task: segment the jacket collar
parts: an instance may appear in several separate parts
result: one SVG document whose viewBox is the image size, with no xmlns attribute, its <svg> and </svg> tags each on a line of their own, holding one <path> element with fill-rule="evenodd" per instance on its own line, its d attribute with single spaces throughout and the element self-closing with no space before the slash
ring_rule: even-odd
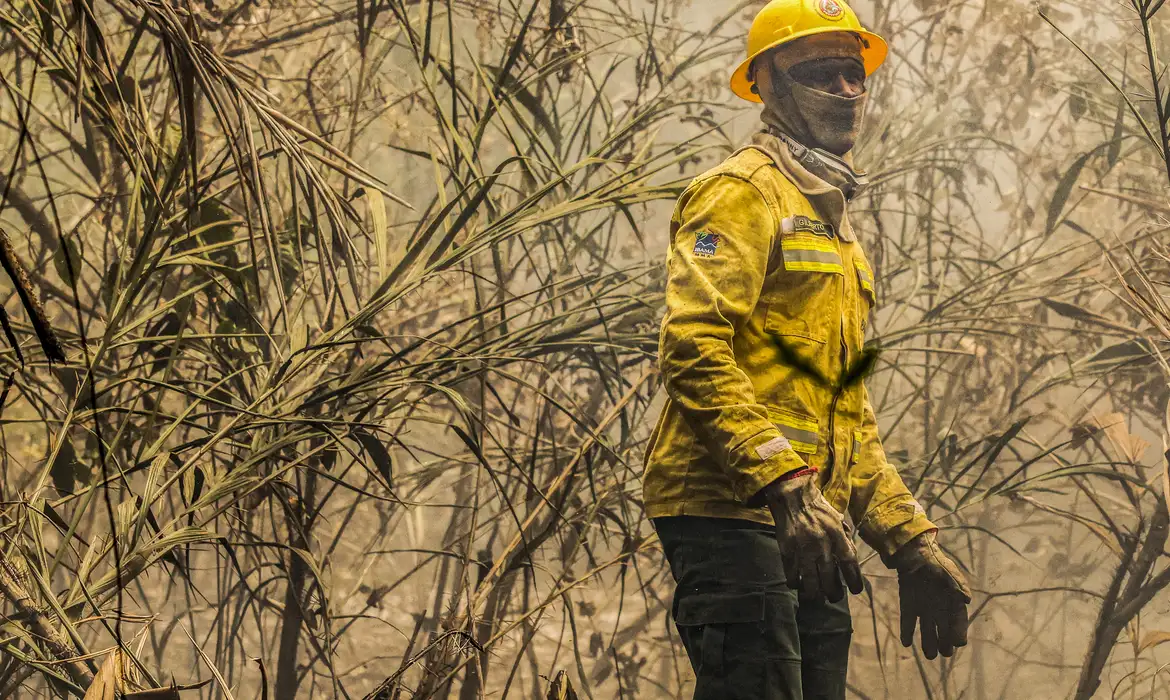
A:
<svg viewBox="0 0 1170 700">
<path fill-rule="evenodd" d="M 763 130 L 754 134 L 748 146 L 760 151 L 770 158 L 783 175 L 795 185 L 799 191 L 809 199 L 822 216 L 827 216 L 840 237 L 847 242 L 855 242 L 856 238 L 847 218 L 845 196 L 839 188 L 812 173 L 802 162 L 805 158 L 813 158 L 804 147 L 794 141 L 782 139 L 768 130 Z"/>
</svg>

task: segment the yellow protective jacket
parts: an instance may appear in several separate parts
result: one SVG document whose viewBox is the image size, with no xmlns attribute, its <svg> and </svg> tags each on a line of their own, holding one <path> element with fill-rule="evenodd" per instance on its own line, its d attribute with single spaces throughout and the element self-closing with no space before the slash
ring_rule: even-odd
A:
<svg viewBox="0 0 1170 700">
<path fill-rule="evenodd" d="M 879 439 L 875 415 L 858 372 L 863 367 L 863 335 L 875 299 L 872 269 L 847 220 L 843 193 L 807 171 L 783 142 L 764 131 L 721 164 L 696 178 L 680 197 L 671 220 L 665 316 L 661 326 L 659 363 L 668 397 L 647 449 L 644 483 L 645 506 L 650 517 L 689 515 L 736 518 L 772 524 L 770 512 L 753 498 L 767 483 L 807 465 L 818 469 L 823 494 L 840 512 L 849 514 L 866 542 L 886 558 L 915 536 L 935 527 L 887 460 Z"/>
</svg>

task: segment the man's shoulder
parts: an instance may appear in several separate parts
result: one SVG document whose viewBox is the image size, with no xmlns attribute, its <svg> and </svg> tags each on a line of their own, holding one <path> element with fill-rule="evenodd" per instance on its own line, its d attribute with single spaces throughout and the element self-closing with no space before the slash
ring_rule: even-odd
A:
<svg viewBox="0 0 1170 700">
<path fill-rule="evenodd" d="M 746 147 L 737 150 L 728 156 L 724 160 L 695 177 L 695 182 L 719 176 L 730 176 L 749 181 L 758 176 L 761 169 L 769 167 L 772 163 L 771 159 L 761 151 L 752 147 Z"/>
<path fill-rule="evenodd" d="M 732 153 L 720 163 L 698 175 L 691 181 L 693 186 L 713 178 L 722 177 L 749 183 L 767 197 L 780 199 L 784 188 L 791 185 L 776 166 L 772 158 L 763 151 L 753 146 L 747 146 Z"/>
</svg>

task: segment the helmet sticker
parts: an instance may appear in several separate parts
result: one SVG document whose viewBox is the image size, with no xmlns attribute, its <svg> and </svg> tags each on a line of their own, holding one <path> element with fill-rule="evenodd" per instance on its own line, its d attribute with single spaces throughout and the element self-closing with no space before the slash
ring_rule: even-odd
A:
<svg viewBox="0 0 1170 700">
<path fill-rule="evenodd" d="M 817 0 L 815 6 L 818 13 L 825 18 L 831 20 L 840 20 L 844 15 L 844 10 L 841 4 L 836 0 Z"/>
</svg>

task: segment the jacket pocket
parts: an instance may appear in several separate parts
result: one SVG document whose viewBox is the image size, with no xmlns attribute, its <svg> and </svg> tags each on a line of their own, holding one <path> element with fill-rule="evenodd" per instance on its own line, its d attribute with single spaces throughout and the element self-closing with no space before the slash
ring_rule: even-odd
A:
<svg viewBox="0 0 1170 700">
<path fill-rule="evenodd" d="M 802 416 L 794 412 L 772 407 L 768 407 L 769 420 L 778 428 L 791 445 L 793 450 L 799 453 L 810 455 L 817 451 L 820 441 L 818 421 L 810 417 Z"/>
<path fill-rule="evenodd" d="M 780 241 L 782 260 L 763 295 L 767 308 L 764 331 L 792 345 L 792 349 L 816 353 L 829 339 L 835 326 L 833 322 L 840 314 L 840 293 L 845 271 L 836 241 L 807 233 L 782 234 Z"/>
</svg>

